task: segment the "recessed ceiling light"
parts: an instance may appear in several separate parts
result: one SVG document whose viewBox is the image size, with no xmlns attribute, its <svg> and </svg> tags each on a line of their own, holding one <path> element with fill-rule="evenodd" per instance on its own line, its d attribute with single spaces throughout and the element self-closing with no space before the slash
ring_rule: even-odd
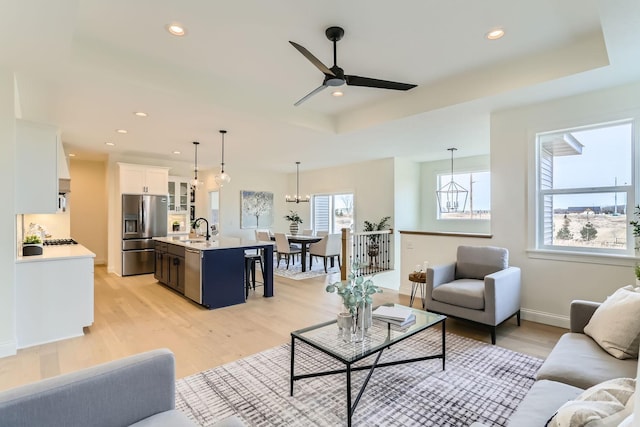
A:
<svg viewBox="0 0 640 427">
<path fill-rule="evenodd" d="M 116 132 L 122 134 L 126 134 L 127 132 L 127 130 L 123 129 L 117 129 Z"/>
<path fill-rule="evenodd" d="M 74 157 L 77 155 L 73 153 L 69 153 L 68 156 L 70 157 Z"/>
<path fill-rule="evenodd" d="M 501 28 L 495 28 L 486 33 L 485 37 L 489 40 L 496 40 L 501 38 L 505 35 L 505 31 Z"/>
<path fill-rule="evenodd" d="M 186 35 L 186 30 L 182 25 L 177 23 L 172 23 L 174 24 L 168 24 L 166 27 L 167 31 L 171 34 L 175 36 L 182 36 Z"/>
<path fill-rule="evenodd" d="M 339 90 L 336 90 L 331 94 L 335 97 L 340 97 L 344 95 L 344 93 L 343 92 Z"/>
<path fill-rule="evenodd" d="M 176 150 L 172 152 L 173 154 L 177 155 L 181 154 L 181 152 Z"/>
<path fill-rule="evenodd" d="M 111 142 L 105 142 L 105 145 L 110 146 L 115 146 L 115 143 Z"/>
<path fill-rule="evenodd" d="M 148 115 L 148 114 L 144 112 L 138 111 L 139 112 L 134 112 L 135 115 L 139 117 L 147 117 Z"/>
</svg>

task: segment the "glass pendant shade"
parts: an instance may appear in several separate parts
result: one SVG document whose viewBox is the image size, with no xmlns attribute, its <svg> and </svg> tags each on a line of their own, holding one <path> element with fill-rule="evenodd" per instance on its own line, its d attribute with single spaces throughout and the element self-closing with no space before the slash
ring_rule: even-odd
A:
<svg viewBox="0 0 640 427">
<path fill-rule="evenodd" d="M 458 149 L 454 148 L 450 148 L 447 150 L 451 151 L 451 173 L 450 182 L 444 185 L 438 190 L 436 191 L 439 208 L 441 213 L 464 212 L 469 192 L 463 187 L 454 181 L 453 166 L 453 152 Z"/>
<path fill-rule="evenodd" d="M 224 172 L 224 137 L 227 131 L 225 130 L 220 130 L 222 137 L 222 141 L 221 164 L 221 173 L 214 175 L 214 180 L 219 187 L 223 187 L 226 184 L 230 183 L 231 179 L 230 175 Z"/>
<path fill-rule="evenodd" d="M 195 160 L 194 173 L 194 177 L 191 181 L 191 186 L 194 187 L 198 187 L 199 183 L 198 178 L 198 148 L 199 142 L 195 141 L 193 143 L 195 147 Z"/>
<path fill-rule="evenodd" d="M 307 195 L 304 197 L 301 196 L 299 190 L 299 167 L 300 161 L 296 162 L 296 193 L 294 196 L 286 195 L 285 198 L 286 202 L 298 203 L 303 202 L 308 202 L 310 201 L 310 197 L 311 196 Z"/>
</svg>

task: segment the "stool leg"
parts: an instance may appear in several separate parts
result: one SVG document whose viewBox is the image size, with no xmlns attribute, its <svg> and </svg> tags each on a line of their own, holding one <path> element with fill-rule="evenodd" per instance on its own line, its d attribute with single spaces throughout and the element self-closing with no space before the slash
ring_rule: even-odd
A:
<svg viewBox="0 0 640 427">
<path fill-rule="evenodd" d="M 426 283 L 420 283 L 421 294 L 422 304 L 422 309 L 425 310 L 426 310 L 426 306 L 425 291 Z"/>
<path fill-rule="evenodd" d="M 250 275 L 250 269 L 248 261 L 245 258 L 245 299 L 248 298 L 249 294 L 250 282 L 249 273 Z"/>
<path fill-rule="evenodd" d="M 256 282 L 256 259 L 252 259 L 251 261 L 251 265 L 252 283 L 253 289 L 255 292 Z"/>
</svg>

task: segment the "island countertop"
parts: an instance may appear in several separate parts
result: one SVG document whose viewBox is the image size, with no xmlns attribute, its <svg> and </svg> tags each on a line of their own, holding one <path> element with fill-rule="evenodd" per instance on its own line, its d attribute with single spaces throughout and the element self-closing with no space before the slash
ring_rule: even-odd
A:
<svg viewBox="0 0 640 427">
<path fill-rule="evenodd" d="M 16 259 L 16 263 L 39 262 L 67 259 L 84 258 L 89 258 L 87 257 L 95 258 L 95 254 L 81 244 L 74 244 L 76 245 L 43 246 L 43 255 L 23 256 L 19 254 Z"/>
<path fill-rule="evenodd" d="M 258 241 L 250 239 L 231 237 L 216 236 L 207 241 L 202 238 L 191 239 L 168 237 L 157 237 L 153 239 L 156 241 L 178 245 L 198 250 L 206 250 L 225 249 L 249 247 L 258 247 L 273 246 L 275 242 L 268 242 Z"/>
</svg>

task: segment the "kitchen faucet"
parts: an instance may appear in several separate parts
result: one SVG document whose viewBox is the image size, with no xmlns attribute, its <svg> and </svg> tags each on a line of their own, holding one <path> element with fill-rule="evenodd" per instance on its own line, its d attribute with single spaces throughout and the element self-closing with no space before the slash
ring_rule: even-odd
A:
<svg viewBox="0 0 640 427">
<path fill-rule="evenodd" d="M 206 241 L 209 241 L 211 236 L 209 232 L 209 224 L 207 219 L 203 217 L 202 217 L 195 219 L 193 222 L 193 227 L 194 229 L 198 228 L 199 224 L 199 223 L 201 220 L 205 221 L 206 225 Z"/>
</svg>

